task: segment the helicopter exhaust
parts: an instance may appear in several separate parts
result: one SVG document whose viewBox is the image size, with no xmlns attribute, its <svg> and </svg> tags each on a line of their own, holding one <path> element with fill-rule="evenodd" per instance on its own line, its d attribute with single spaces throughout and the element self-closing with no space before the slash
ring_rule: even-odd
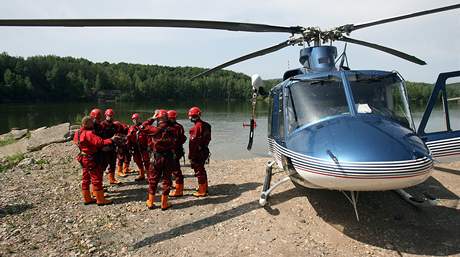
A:
<svg viewBox="0 0 460 257">
<path fill-rule="evenodd" d="M 313 47 L 309 47 L 301 49 L 300 52 L 299 62 L 307 69 L 313 71 L 329 71 L 336 70 L 335 64 L 335 60 L 337 56 L 337 48 L 333 46 L 317 46 Z"/>
</svg>

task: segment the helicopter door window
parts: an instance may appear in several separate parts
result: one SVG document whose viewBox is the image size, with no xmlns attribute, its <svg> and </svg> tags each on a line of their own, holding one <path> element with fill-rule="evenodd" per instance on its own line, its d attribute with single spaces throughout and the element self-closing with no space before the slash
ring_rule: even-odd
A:
<svg viewBox="0 0 460 257">
<path fill-rule="evenodd" d="M 455 130 L 459 130 L 460 128 L 460 79 L 457 77 L 446 79 L 446 86 L 445 84 L 447 103 L 447 107 L 448 117 L 446 117 L 446 112 L 445 108 L 443 104 L 443 95 L 441 91 L 437 96 L 436 101 L 430 117 L 427 122 L 425 129 L 425 133 L 438 132 L 442 132 Z M 447 125 L 447 119 L 450 122 Z"/>
<path fill-rule="evenodd" d="M 446 87 L 445 85 L 446 90 L 448 107 L 449 120 L 450 130 L 459 130 L 460 128 L 460 78 L 458 77 L 453 77 L 455 78 L 450 78 L 446 80 Z M 445 122 L 446 118 L 444 118 Z M 445 117 L 445 112 L 444 115 Z"/>
</svg>

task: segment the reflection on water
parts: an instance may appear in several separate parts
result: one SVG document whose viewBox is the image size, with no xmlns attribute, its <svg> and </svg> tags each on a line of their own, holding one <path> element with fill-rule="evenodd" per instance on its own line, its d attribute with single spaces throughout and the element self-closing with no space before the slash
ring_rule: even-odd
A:
<svg viewBox="0 0 460 257">
<path fill-rule="evenodd" d="M 0 104 L 0 133 L 8 132 L 12 127 L 25 128 L 36 128 L 66 122 L 76 123 L 96 105 L 103 110 L 110 107 L 115 110 L 115 119 L 129 124 L 131 115 L 136 112 L 145 119 L 152 115 L 154 108 L 177 109 L 179 116 L 179 122 L 183 124 L 187 133 L 192 124 L 187 120 L 186 111 L 193 105 L 201 106 L 203 113 L 203 119 L 209 122 L 212 126 L 212 139 L 210 147 L 213 159 L 234 159 L 249 158 L 261 156 L 267 156 L 267 119 L 268 103 L 259 100 L 257 107 L 257 127 L 255 131 L 253 149 L 250 153 L 246 149 L 249 131 L 247 127 L 243 127 L 243 123 L 249 123 L 251 107 L 249 102 L 212 102 L 176 103 L 171 101 L 164 103 L 153 102 L 149 103 L 119 103 L 111 105 L 99 105 L 91 103 L 29 104 Z M 442 107 L 434 109 L 427 127 L 427 132 L 445 130 L 445 122 Z M 456 106 L 450 106 L 450 116 L 452 129 L 460 129 L 460 107 Z M 412 108 L 415 125 L 418 127 L 425 108 Z"/>
<path fill-rule="evenodd" d="M 75 125 L 84 115 L 89 113 L 92 108 L 97 106 L 103 110 L 110 107 L 114 109 L 115 113 L 115 119 L 130 124 L 130 118 L 132 114 L 136 112 L 140 114 L 142 118 L 146 119 L 152 115 L 154 109 L 164 108 L 165 109 L 174 109 L 178 111 L 178 121 L 185 126 L 187 136 L 192 123 L 187 120 L 186 113 L 191 106 L 197 105 L 203 110 L 203 119 L 209 122 L 212 126 L 212 140 L 210 146 L 212 153 L 212 159 L 234 159 L 249 158 L 261 156 L 267 156 L 267 113 L 268 107 L 267 103 L 262 101 L 258 102 L 256 112 L 258 126 L 255 131 L 255 137 L 252 151 L 248 152 L 246 148 L 248 140 L 249 130 L 247 127 L 243 127 L 243 123 L 249 123 L 251 108 L 250 101 L 247 102 L 222 102 L 178 103 L 172 102 L 160 103 L 156 102 L 146 103 L 118 103 L 111 105 L 99 105 L 92 103 L 29 104 L 6 104 L 0 105 L 0 133 L 8 132 L 12 127 L 25 128 L 36 128 L 66 122 L 70 122 Z"/>
<path fill-rule="evenodd" d="M 433 132 L 446 131 L 446 123 L 444 113 L 442 106 L 436 106 L 433 110 L 427 124 L 425 131 L 426 133 Z M 449 106 L 449 115 L 451 127 L 452 130 L 460 130 L 460 105 L 457 104 Z M 412 111 L 413 116 L 416 127 L 418 128 L 424 112 L 424 108 L 418 108 Z"/>
</svg>

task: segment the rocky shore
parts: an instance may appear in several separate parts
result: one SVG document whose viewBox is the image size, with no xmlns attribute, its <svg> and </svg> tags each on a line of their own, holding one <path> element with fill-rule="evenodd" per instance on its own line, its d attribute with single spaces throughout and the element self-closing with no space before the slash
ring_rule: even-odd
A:
<svg viewBox="0 0 460 257">
<path fill-rule="evenodd" d="M 80 191 L 80 166 L 74 159 L 79 150 L 70 142 L 49 144 L 36 151 L 24 153 L 23 161 L 0 173 L 0 256 L 271 256 L 458 256 L 460 252 L 460 163 L 439 166 L 428 181 L 409 190 L 415 194 L 427 193 L 437 198 L 435 207 L 415 208 L 403 201 L 394 192 L 370 192 L 360 194 L 358 206 L 361 220 L 356 221 L 352 207 L 341 193 L 332 191 L 296 189 L 291 183 L 283 184 L 272 196 L 269 207 L 261 208 L 257 202 L 262 187 L 266 158 L 244 160 L 213 161 L 207 166 L 210 180 L 210 196 L 206 198 L 195 198 L 191 195 L 197 183 L 189 167 L 182 167 L 186 175 L 185 190 L 186 196 L 172 200 L 173 207 L 165 212 L 159 209 L 149 210 L 145 207 L 146 184 L 134 182 L 135 175 L 122 179 L 124 185 L 107 187 L 108 194 L 115 204 L 110 206 L 82 205 Z M 277 171 L 276 178 L 281 178 L 284 173 Z"/>
</svg>

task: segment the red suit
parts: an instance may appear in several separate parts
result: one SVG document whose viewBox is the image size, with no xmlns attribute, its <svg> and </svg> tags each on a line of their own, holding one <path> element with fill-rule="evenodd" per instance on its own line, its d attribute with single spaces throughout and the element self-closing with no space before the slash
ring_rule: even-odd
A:
<svg viewBox="0 0 460 257">
<path fill-rule="evenodd" d="M 169 195 L 171 184 L 171 173 L 174 160 L 173 158 L 175 146 L 174 137 L 174 130 L 170 128 L 166 122 L 160 122 L 158 127 L 152 126 L 148 126 L 144 128 L 144 131 L 149 137 L 148 143 L 153 152 L 153 158 L 154 160 L 148 171 L 147 178 L 149 186 L 148 187 L 148 194 L 154 195 L 156 191 L 158 182 L 162 179 L 162 193 L 165 197 Z"/>
<path fill-rule="evenodd" d="M 144 127 L 149 126 L 155 125 L 154 124 L 156 120 L 156 119 L 151 118 L 147 120 L 142 123 L 143 128 Z"/>
<path fill-rule="evenodd" d="M 189 153 L 188 157 L 191 162 L 191 166 L 194 170 L 199 184 L 207 184 L 207 176 L 206 171 L 204 165 L 209 156 L 209 150 L 208 146 L 211 139 L 211 126 L 206 122 L 198 119 L 190 130 L 189 147 Z"/>
<path fill-rule="evenodd" d="M 123 141 L 120 145 L 117 145 L 117 152 L 118 166 L 120 170 L 123 166 L 123 172 L 125 173 L 129 170 L 128 169 L 131 159 L 131 154 L 129 150 L 129 147 L 127 138 L 124 138 L 128 135 L 129 126 L 125 124 L 121 123 L 119 123 L 121 127 L 121 129 L 118 133 L 123 136 L 124 140 Z M 123 163 L 124 164 L 124 168 L 123 165 Z"/>
<path fill-rule="evenodd" d="M 140 126 L 134 125 L 129 128 L 127 138 L 129 147 L 133 153 L 133 158 L 138 167 L 142 175 L 144 172 L 142 171 L 148 171 L 150 166 L 150 160 L 148 148 L 148 138 L 145 132 L 140 129 Z"/>
<path fill-rule="evenodd" d="M 103 139 L 95 134 L 93 130 L 89 130 L 82 128 L 74 135 L 74 143 L 77 144 L 80 150 L 80 154 L 78 155 L 77 159 L 81 164 L 83 169 L 82 176 L 82 190 L 88 190 L 91 182 L 93 186 L 93 191 L 99 191 L 103 190 L 102 185 L 102 178 L 103 172 L 98 164 L 98 153 L 101 148 L 112 144 L 112 139 Z"/>
<path fill-rule="evenodd" d="M 185 136 L 185 132 L 183 126 L 177 122 L 171 122 L 170 125 L 174 130 L 175 147 L 174 152 L 174 162 L 172 167 L 172 173 L 174 176 L 176 180 L 174 181 L 178 184 L 182 184 L 184 183 L 184 179 L 183 175 L 181 171 L 180 163 L 180 159 L 184 156 L 185 152 L 184 151 L 183 145 L 186 141 L 187 137 Z"/>
<path fill-rule="evenodd" d="M 116 134 L 123 134 L 123 126 L 120 124 L 122 123 L 105 120 L 100 123 L 99 133 L 98 135 L 104 139 L 111 138 Z M 109 173 L 113 174 L 115 173 L 116 157 L 117 156 L 115 146 L 107 147 L 102 149 L 102 170 L 105 171 L 109 166 Z"/>
</svg>

